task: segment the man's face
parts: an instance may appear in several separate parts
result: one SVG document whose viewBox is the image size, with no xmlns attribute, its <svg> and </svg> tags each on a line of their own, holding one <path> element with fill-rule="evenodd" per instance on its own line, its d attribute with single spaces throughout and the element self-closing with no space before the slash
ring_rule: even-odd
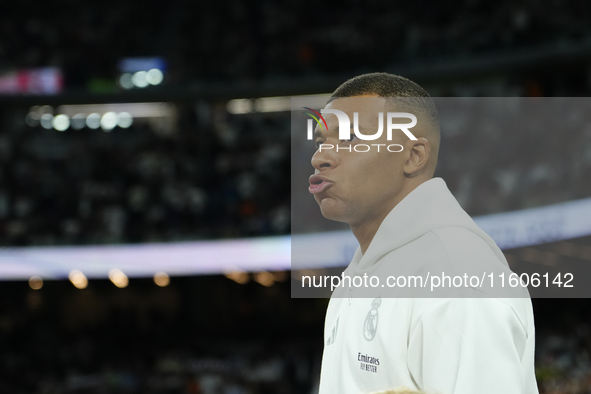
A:
<svg viewBox="0 0 591 394">
<path fill-rule="evenodd" d="M 361 140 L 355 136 L 352 123 L 347 134 L 352 136 L 351 141 L 339 140 L 339 123 L 335 114 L 324 114 L 328 128 L 328 132 L 317 126 L 315 131 L 316 135 L 315 144 L 329 144 L 335 147 L 331 149 L 317 149 L 311 160 L 316 175 L 310 178 L 310 191 L 319 205 L 323 216 L 332 220 L 345 222 L 351 225 L 358 225 L 386 215 L 395 206 L 404 182 L 403 166 L 407 156 L 406 145 L 408 138 L 398 130 L 393 132 L 393 140 L 387 141 L 386 124 L 386 113 L 393 110 L 387 107 L 385 99 L 377 97 L 361 97 L 339 98 L 329 103 L 325 108 L 342 110 L 353 123 L 355 111 L 359 113 L 359 132 L 364 135 L 372 135 L 377 132 L 379 124 L 378 112 L 384 113 L 384 129 L 381 137 L 375 140 Z M 406 147 L 402 152 L 389 152 L 386 147 L 393 144 L 399 144 Z M 370 145 L 371 149 L 367 152 L 354 152 L 354 146 L 360 144 Z M 385 144 L 378 148 L 371 144 Z M 366 150 L 367 148 L 358 146 L 358 150 Z M 391 147 L 393 151 L 401 148 Z M 350 145 L 351 151 L 347 150 Z"/>
</svg>

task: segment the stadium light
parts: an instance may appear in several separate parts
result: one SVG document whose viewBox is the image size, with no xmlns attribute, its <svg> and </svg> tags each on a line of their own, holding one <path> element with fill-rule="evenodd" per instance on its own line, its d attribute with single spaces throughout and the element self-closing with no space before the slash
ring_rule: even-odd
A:
<svg viewBox="0 0 591 394">
<path fill-rule="evenodd" d="M 66 130 L 70 127 L 70 120 L 68 116 L 63 114 L 61 114 L 54 117 L 52 122 L 53 126 L 53 128 L 57 130 L 62 132 Z"/>
<path fill-rule="evenodd" d="M 40 117 L 38 113 L 31 111 L 26 115 L 25 120 L 26 124 L 31 127 L 36 127 L 38 124 L 39 126 Z"/>
<path fill-rule="evenodd" d="M 122 112 L 118 114 L 117 123 L 117 125 L 122 128 L 129 128 L 133 123 L 133 118 L 131 114 L 127 112 Z"/>
<path fill-rule="evenodd" d="M 81 113 L 77 114 L 75 114 L 71 119 L 71 127 L 76 130 L 80 130 L 86 126 L 86 115 Z"/>
<path fill-rule="evenodd" d="M 231 114 L 244 114 L 249 113 L 253 111 L 253 104 L 252 100 L 248 99 L 233 99 L 228 102 L 226 107 L 228 112 Z"/>
<path fill-rule="evenodd" d="M 175 111 L 175 107 L 173 104 L 164 102 L 141 102 L 137 103 L 114 103 L 92 104 L 74 104 L 62 105 L 57 108 L 57 113 L 65 114 L 71 117 L 77 114 L 90 114 L 95 113 L 99 116 L 108 112 L 123 113 L 127 113 L 134 118 L 146 118 L 169 117 L 174 115 Z"/>
<path fill-rule="evenodd" d="M 43 286 L 43 281 L 41 277 L 37 276 L 34 276 L 29 279 L 29 286 L 34 290 L 38 290 L 42 288 Z"/>
<path fill-rule="evenodd" d="M 115 286 L 119 288 L 123 288 L 127 287 L 129 283 L 129 279 L 128 278 L 120 269 L 115 268 L 109 271 L 109 278 Z"/>
<path fill-rule="evenodd" d="M 281 96 L 277 97 L 266 97 L 254 99 L 234 99 L 227 102 L 226 109 L 231 114 L 246 114 L 254 112 L 260 112 L 264 113 L 273 112 L 286 112 L 291 110 L 291 100 L 292 96 Z M 294 97 L 305 97 L 309 98 L 310 103 L 309 105 L 313 107 L 323 107 L 330 96 L 330 94 L 317 94 L 319 95 L 293 96 Z"/>
<path fill-rule="evenodd" d="M 118 80 L 119 85 L 124 89 L 127 90 L 131 89 L 135 86 L 134 85 L 132 81 L 132 74 L 130 73 L 125 73 L 121 74 Z"/>
<path fill-rule="evenodd" d="M 148 86 L 149 84 L 146 77 L 148 72 L 144 71 L 138 71 L 132 75 L 131 81 L 133 85 L 139 88 L 144 88 Z"/>
<path fill-rule="evenodd" d="M 291 97 L 267 97 L 265 98 L 259 98 L 254 101 L 254 110 L 257 112 L 272 112 L 291 111 Z"/>
<path fill-rule="evenodd" d="M 271 286 L 275 283 L 274 276 L 274 275 L 269 272 L 265 271 L 257 272 L 254 276 L 255 281 L 260 284 L 266 287 L 270 287 Z"/>
<path fill-rule="evenodd" d="M 155 69 L 150 69 L 146 74 L 146 81 L 151 85 L 159 85 L 163 80 L 164 76 L 161 70 L 157 69 L 153 68 Z"/>
<path fill-rule="evenodd" d="M 42 127 L 48 130 L 52 128 L 53 126 L 53 115 L 51 114 L 46 113 L 41 116 L 40 123 Z"/>
<path fill-rule="evenodd" d="M 102 117 L 100 123 L 101 127 L 105 132 L 109 132 L 115 128 L 117 126 L 118 118 L 117 114 L 114 112 L 106 112 Z"/>
<path fill-rule="evenodd" d="M 164 272 L 156 272 L 154 276 L 154 283 L 160 287 L 165 287 L 169 285 L 170 283 L 170 279 L 169 275 Z"/>
<path fill-rule="evenodd" d="M 84 289 L 88 286 L 88 281 L 86 277 L 81 271 L 77 270 L 72 270 L 69 274 L 69 278 L 72 283 L 76 288 L 80 289 Z"/>
<path fill-rule="evenodd" d="M 224 275 L 228 278 L 240 284 L 245 284 L 249 282 L 250 280 L 249 274 L 245 272 L 241 271 L 230 271 L 232 272 L 228 272 Z"/>
<path fill-rule="evenodd" d="M 88 128 L 93 129 L 97 129 L 100 127 L 101 123 L 101 116 L 97 113 L 92 113 L 87 117 L 86 122 L 86 124 Z"/>
</svg>

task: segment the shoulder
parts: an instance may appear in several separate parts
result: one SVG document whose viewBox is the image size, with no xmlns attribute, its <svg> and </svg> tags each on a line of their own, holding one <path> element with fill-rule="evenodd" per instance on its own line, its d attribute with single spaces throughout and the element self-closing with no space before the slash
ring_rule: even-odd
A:
<svg viewBox="0 0 591 394">
<path fill-rule="evenodd" d="M 384 257 L 390 267 L 403 270 L 402 271 L 419 269 L 426 272 L 444 271 L 449 274 L 478 273 L 502 270 L 508 270 L 508 266 L 502 253 L 495 244 L 489 245 L 482 237 L 466 228 L 456 227 L 442 227 L 430 231 L 399 248 L 393 250 Z"/>
<path fill-rule="evenodd" d="M 527 338 L 534 335 L 533 312 L 530 299 L 522 298 L 451 298 L 447 299 L 428 299 L 416 300 L 417 313 L 415 322 L 422 326 L 441 327 L 446 326 L 458 332 L 477 330 L 483 336 L 485 331 L 491 332 L 506 331 L 513 336 L 521 336 Z"/>
<path fill-rule="evenodd" d="M 391 255 L 406 254 L 410 251 L 419 258 L 423 258 L 436 256 L 439 261 L 448 260 L 456 260 L 457 258 L 470 256 L 470 258 L 479 257 L 497 261 L 504 264 L 500 259 L 494 249 L 499 249 L 487 235 L 483 233 L 482 236 L 466 228 L 449 226 L 433 229 L 427 232 L 397 249 L 392 250 Z M 483 237 L 488 237 L 492 245 L 489 244 Z"/>
<path fill-rule="evenodd" d="M 502 273 L 509 274 L 511 273 L 506 259 L 501 251 L 491 238 L 483 233 L 482 236 L 468 229 L 459 227 L 445 227 L 437 229 L 431 231 L 433 237 L 437 239 L 440 243 L 439 248 L 443 250 L 442 254 L 446 257 L 440 261 L 447 261 L 447 269 L 457 274 L 461 274 L 476 275 L 481 278 L 485 278 L 492 274 L 494 276 Z M 487 241 L 482 237 L 488 237 Z"/>
<path fill-rule="evenodd" d="M 456 258 L 465 256 L 484 258 L 501 262 L 498 255 L 493 248 L 498 249 L 496 244 L 491 245 L 479 235 L 469 229 L 461 227 L 442 227 L 431 231 L 432 235 L 438 239 L 442 247 L 451 258 Z"/>
</svg>

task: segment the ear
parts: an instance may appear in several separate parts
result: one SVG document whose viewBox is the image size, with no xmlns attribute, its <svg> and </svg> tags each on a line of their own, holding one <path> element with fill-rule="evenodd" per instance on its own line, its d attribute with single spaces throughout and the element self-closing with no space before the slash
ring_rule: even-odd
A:
<svg viewBox="0 0 591 394">
<path fill-rule="evenodd" d="M 425 138 L 421 137 L 416 140 L 412 140 L 407 144 L 409 151 L 409 156 L 404 165 L 404 173 L 406 177 L 414 177 L 423 173 L 427 165 L 431 151 L 430 142 Z"/>
</svg>

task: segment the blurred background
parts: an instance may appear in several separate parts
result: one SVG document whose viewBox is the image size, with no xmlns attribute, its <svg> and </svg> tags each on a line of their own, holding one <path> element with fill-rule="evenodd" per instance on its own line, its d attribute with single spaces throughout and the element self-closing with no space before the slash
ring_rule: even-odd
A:
<svg viewBox="0 0 591 394">
<path fill-rule="evenodd" d="M 162 393 L 195 394 L 316 393 L 318 383 L 326 299 L 291 299 L 289 266 L 290 182 L 290 96 L 329 94 L 346 79 L 365 72 L 386 71 L 413 79 L 435 96 L 587 97 L 591 90 L 591 2 L 568 0 L 396 2 L 382 0 L 333 2 L 250 1 L 190 2 L 181 0 L 108 2 L 97 6 L 82 2 L 51 3 L 26 0 L 0 6 L 0 315 L 0 393 Z M 467 212 L 475 217 L 591 198 L 591 126 L 567 137 L 567 145 L 555 151 L 558 131 L 543 129 L 521 135 L 473 135 L 459 126 L 456 134 L 443 135 L 438 175 L 444 178 Z M 591 393 L 591 303 L 586 299 L 533 299 L 537 333 L 536 373 L 542 394 Z M 571 258 L 580 263 L 591 260 L 591 234 L 582 237 L 507 250 L 509 262 Z M 498 151 L 503 160 L 491 163 L 483 152 Z"/>
</svg>

